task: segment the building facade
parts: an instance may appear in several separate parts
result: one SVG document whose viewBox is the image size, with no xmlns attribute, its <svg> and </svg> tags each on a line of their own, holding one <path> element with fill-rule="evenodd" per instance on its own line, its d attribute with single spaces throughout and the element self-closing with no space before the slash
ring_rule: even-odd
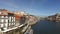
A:
<svg viewBox="0 0 60 34">
<path fill-rule="evenodd" d="M 0 10 L 0 34 L 33 34 L 33 30 L 31 29 L 31 25 L 28 24 L 31 24 L 26 22 L 29 21 L 29 16 L 26 16 L 26 13 L 24 16 L 24 12 L 18 13 L 20 12 L 17 13 L 16 11 L 16 13 L 8 11 L 9 10 L 2 9 L 4 10 Z M 31 17 L 31 19 L 32 19 L 32 18 Z M 34 21 L 34 18 L 33 19 Z"/>
<path fill-rule="evenodd" d="M 48 16 L 46 19 L 46 20 L 58 22 L 60 22 L 60 14 L 54 14 L 56 15 Z"/>
<path fill-rule="evenodd" d="M 0 28 L 2 28 L 7 29 L 15 24 L 15 17 L 13 13 L 9 12 L 6 10 L 0 10 Z"/>
</svg>

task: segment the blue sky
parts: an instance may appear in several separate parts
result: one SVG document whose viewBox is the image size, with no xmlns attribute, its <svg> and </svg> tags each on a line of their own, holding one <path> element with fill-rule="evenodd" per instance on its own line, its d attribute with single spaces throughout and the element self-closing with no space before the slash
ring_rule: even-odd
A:
<svg viewBox="0 0 60 34">
<path fill-rule="evenodd" d="M 51 15 L 56 13 L 60 13 L 60 0 L 0 0 L 0 9 L 6 9 L 12 11 L 20 11 L 21 10 L 26 12 L 27 13 L 40 16 L 46 16 Z"/>
</svg>

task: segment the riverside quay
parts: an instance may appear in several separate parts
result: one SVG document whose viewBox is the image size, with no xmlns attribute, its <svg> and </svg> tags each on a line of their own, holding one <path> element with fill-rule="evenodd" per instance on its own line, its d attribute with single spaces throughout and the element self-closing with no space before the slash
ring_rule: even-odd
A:
<svg viewBox="0 0 60 34">
<path fill-rule="evenodd" d="M 31 16 L 29 18 L 29 15 L 24 12 L 19 12 L 15 11 L 17 12 L 12 12 L 4 9 L 0 9 L 0 34 L 33 34 L 33 30 L 31 29 L 31 25 L 28 23 L 30 22 L 29 19 Z M 35 22 L 37 21 L 35 17 L 35 19 L 32 18 L 32 20 L 30 19 L 32 23 L 33 19 Z M 33 17 L 33 16 L 32 15 L 32 17 Z"/>
</svg>

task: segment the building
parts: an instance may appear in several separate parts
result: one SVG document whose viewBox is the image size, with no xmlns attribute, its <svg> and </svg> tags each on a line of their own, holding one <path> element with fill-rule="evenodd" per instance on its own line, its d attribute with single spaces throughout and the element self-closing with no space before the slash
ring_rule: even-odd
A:
<svg viewBox="0 0 60 34">
<path fill-rule="evenodd" d="M 31 28 L 31 24 L 30 26 L 28 22 L 29 20 L 30 15 L 29 17 L 29 15 L 27 16 L 28 15 L 23 12 L 11 12 L 7 10 L 3 9 L 0 9 L 0 34 L 33 34 L 33 30 Z"/>
<path fill-rule="evenodd" d="M 0 10 L 0 28 L 8 29 L 9 28 L 13 27 L 13 26 L 15 23 L 15 18 L 14 13 L 8 11 L 4 9 L 2 10 Z"/>
<path fill-rule="evenodd" d="M 16 19 L 14 13 L 10 12 L 8 12 L 8 27 L 12 28 L 13 27 L 15 26 L 15 21 Z"/>
<path fill-rule="evenodd" d="M 58 14 L 52 15 L 47 17 L 46 20 L 58 22 L 60 22 L 60 14 L 56 13 Z"/>
<path fill-rule="evenodd" d="M 15 15 L 15 18 L 16 18 L 16 24 L 17 26 L 21 24 L 24 24 L 26 19 L 25 19 L 25 15 L 24 15 L 25 13 L 24 12 L 14 12 Z M 18 25 L 17 24 L 18 24 Z"/>
<path fill-rule="evenodd" d="M 0 9 L 0 28 L 6 30 L 4 29 L 8 29 L 19 26 L 23 24 L 24 24 L 26 19 L 24 15 L 26 13 L 22 12 L 11 12 L 7 10 L 3 9 Z"/>
<path fill-rule="evenodd" d="M 60 14 L 56 14 L 56 22 L 60 22 Z"/>
<path fill-rule="evenodd" d="M 0 28 L 2 28 L 7 29 L 8 19 L 8 15 L 7 10 L 3 10 L 5 9 L 1 10 L 0 11 Z"/>
</svg>

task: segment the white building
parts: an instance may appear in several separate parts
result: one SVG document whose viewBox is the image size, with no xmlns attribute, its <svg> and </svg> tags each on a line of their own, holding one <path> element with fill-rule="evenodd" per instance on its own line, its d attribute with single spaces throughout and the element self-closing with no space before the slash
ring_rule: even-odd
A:
<svg viewBox="0 0 60 34">
<path fill-rule="evenodd" d="M 12 28 L 15 23 L 15 18 L 13 13 L 9 12 L 6 10 L 0 10 L 0 28 L 7 29 L 8 29 L 9 26 L 12 26 Z"/>
</svg>

